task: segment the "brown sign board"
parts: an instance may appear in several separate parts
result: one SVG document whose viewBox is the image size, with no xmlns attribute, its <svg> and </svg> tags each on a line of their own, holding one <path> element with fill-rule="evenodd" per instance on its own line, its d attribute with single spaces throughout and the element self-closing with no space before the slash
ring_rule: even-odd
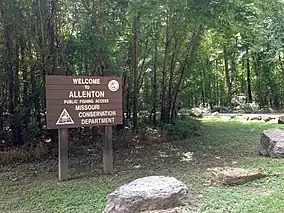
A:
<svg viewBox="0 0 284 213">
<path fill-rule="evenodd" d="M 120 77 L 106 77 L 90 76 L 86 77 L 76 76 L 68 76 L 46 75 L 45 79 L 46 91 L 47 124 L 47 129 L 71 128 L 93 126 L 101 126 L 121 124 L 123 123 L 122 92 L 122 85 Z"/>
</svg>

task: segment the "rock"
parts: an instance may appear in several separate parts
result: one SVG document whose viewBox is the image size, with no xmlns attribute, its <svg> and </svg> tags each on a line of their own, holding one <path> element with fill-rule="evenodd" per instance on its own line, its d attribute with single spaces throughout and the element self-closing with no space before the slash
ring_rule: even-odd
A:
<svg viewBox="0 0 284 213">
<path fill-rule="evenodd" d="M 266 117 L 262 119 L 266 122 L 270 122 L 272 120 L 277 119 L 274 117 Z"/>
<path fill-rule="evenodd" d="M 252 121 L 254 120 L 257 120 L 258 121 L 262 120 L 262 117 L 260 116 L 253 116 L 248 119 Z"/>
<path fill-rule="evenodd" d="M 221 110 L 221 107 L 219 106 L 213 106 L 212 111 L 213 112 L 219 112 L 220 114 Z"/>
<path fill-rule="evenodd" d="M 220 114 L 218 112 L 214 112 L 213 114 L 212 112 L 212 116 L 216 117 L 220 117 Z"/>
<path fill-rule="evenodd" d="M 133 181 L 120 187 L 115 191 L 109 195 L 107 200 L 107 205 L 104 212 L 107 213 L 135 213 L 152 210 L 159 210 L 173 208 L 180 206 L 182 202 L 187 196 L 188 191 L 187 186 L 183 183 L 172 177 L 156 176 L 150 176 L 148 177 L 140 178 Z"/>
<path fill-rule="evenodd" d="M 233 114 L 235 115 L 230 115 L 230 119 L 239 119 L 243 118 L 243 115 L 241 114 Z"/>
<path fill-rule="evenodd" d="M 281 115 L 278 119 L 278 124 L 284 124 L 284 115 Z"/>
<path fill-rule="evenodd" d="M 283 130 L 275 129 L 269 129 L 271 130 L 267 130 L 263 131 L 260 142 L 261 142 L 260 154 L 264 156 L 275 157 L 284 157 L 284 132 Z"/>
<path fill-rule="evenodd" d="M 231 109 L 227 107 L 223 107 L 222 109 L 221 107 L 220 113 L 230 113 L 231 111 Z"/>
<path fill-rule="evenodd" d="M 211 113 L 210 109 L 206 108 L 205 108 L 203 109 L 202 110 L 202 116 L 209 116 Z"/>
<path fill-rule="evenodd" d="M 201 109 L 197 108 L 192 108 L 190 112 L 190 115 L 197 118 L 202 118 L 203 114 L 203 111 Z"/>
<path fill-rule="evenodd" d="M 239 185 L 257 179 L 262 178 L 268 176 L 262 170 L 258 169 L 247 169 L 243 168 L 227 167 L 217 167 L 215 168 L 211 168 L 207 169 L 206 175 L 206 179 L 207 185 Z"/>
</svg>

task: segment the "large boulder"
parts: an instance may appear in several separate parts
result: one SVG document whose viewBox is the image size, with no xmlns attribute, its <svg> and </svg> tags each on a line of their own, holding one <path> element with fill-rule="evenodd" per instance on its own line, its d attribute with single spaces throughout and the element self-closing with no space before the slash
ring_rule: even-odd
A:
<svg viewBox="0 0 284 213">
<path fill-rule="evenodd" d="M 278 124 L 284 124 L 284 115 L 281 115 L 278 119 Z"/>
<path fill-rule="evenodd" d="M 275 129 L 269 129 L 271 130 L 267 130 L 263 131 L 260 142 L 261 142 L 260 154 L 265 156 L 274 157 L 284 157 L 284 132 L 283 130 Z"/>
<path fill-rule="evenodd" d="M 216 168 L 211 168 L 207 169 L 205 174 L 206 178 L 206 184 L 209 185 L 239 185 L 257 179 L 267 176 L 262 170 L 258 169 L 249 169 L 233 167 L 214 167 Z"/>
<path fill-rule="evenodd" d="M 173 208 L 181 205 L 183 200 L 187 197 L 188 190 L 187 186 L 183 183 L 172 177 L 156 176 L 150 176 L 148 177 L 140 178 L 133 181 L 120 187 L 115 191 L 108 196 L 107 205 L 104 212 L 107 213 L 139 213 L 144 211 L 155 210 L 160 210 L 164 209 Z"/>
<path fill-rule="evenodd" d="M 220 118 L 221 117 L 219 113 L 217 112 L 212 113 L 212 116 L 215 117 Z"/>
<path fill-rule="evenodd" d="M 210 107 L 204 107 L 206 108 L 201 108 L 203 113 L 202 114 L 203 117 L 208 116 L 212 115 L 211 114 L 211 110 Z"/>
<path fill-rule="evenodd" d="M 203 116 L 203 110 L 199 108 L 192 108 L 190 112 L 190 115 L 197 118 L 202 118 Z"/>
</svg>

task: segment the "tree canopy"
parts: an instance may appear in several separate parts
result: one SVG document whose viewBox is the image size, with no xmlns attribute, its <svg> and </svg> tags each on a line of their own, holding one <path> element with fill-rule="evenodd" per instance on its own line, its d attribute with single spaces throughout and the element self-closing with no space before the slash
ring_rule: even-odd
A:
<svg viewBox="0 0 284 213">
<path fill-rule="evenodd" d="M 284 2 L 279 0 L 143 0 L 64 0 L 1 0 L 0 5 L 0 140 L 6 146 L 20 146 L 31 142 L 45 134 L 45 98 L 44 75 L 55 74 L 59 68 L 65 68 L 67 75 L 103 75 L 107 72 L 123 78 L 123 85 L 125 124 L 131 121 L 133 128 L 137 130 L 137 113 L 146 109 L 150 114 L 149 122 L 155 125 L 159 122 L 166 123 L 173 123 L 179 109 L 202 105 L 233 107 L 235 96 L 244 96 L 247 103 L 255 103 L 261 107 L 281 108 L 284 101 L 284 85 L 282 81 L 284 74 Z"/>
</svg>

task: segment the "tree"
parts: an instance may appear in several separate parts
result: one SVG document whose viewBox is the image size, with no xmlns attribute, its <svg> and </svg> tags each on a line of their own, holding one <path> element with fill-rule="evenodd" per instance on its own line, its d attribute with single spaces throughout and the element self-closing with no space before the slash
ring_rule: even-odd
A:
<svg viewBox="0 0 284 213">
<path fill-rule="evenodd" d="M 133 134 L 139 130 L 139 111 L 148 110 L 151 115 L 149 120 L 155 125 L 161 123 L 174 123 L 180 107 L 188 108 L 201 105 L 222 106 L 234 105 L 232 101 L 235 96 L 244 95 L 248 102 L 255 102 L 264 107 L 280 108 L 284 101 L 284 84 L 281 79 L 284 74 L 284 55 L 283 51 L 284 31 L 284 7 L 282 2 L 275 0 L 260 1 L 256 0 L 168 0 L 164 1 L 158 0 L 135 1 L 121 0 L 75 1 L 49 0 L 51 1 L 35 0 L 30 1 L 2 0 L 0 5 L 0 139 L 5 146 L 34 146 L 39 138 L 49 137 L 50 133 L 45 130 L 44 75 L 55 73 L 58 67 L 66 67 L 67 75 L 102 75 L 106 71 L 114 75 L 121 76 L 123 80 L 124 112 L 124 125 L 132 124 Z"/>
</svg>

